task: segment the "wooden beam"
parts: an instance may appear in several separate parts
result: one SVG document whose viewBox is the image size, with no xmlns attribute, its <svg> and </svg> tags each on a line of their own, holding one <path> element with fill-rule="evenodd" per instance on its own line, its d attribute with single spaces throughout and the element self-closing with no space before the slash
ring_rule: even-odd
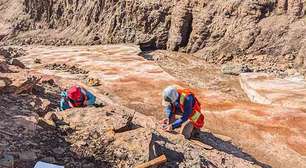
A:
<svg viewBox="0 0 306 168">
<path fill-rule="evenodd" d="M 144 163 L 135 167 L 136 168 L 148 168 L 152 166 L 157 166 L 162 164 L 168 161 L 167 160 L 167 159 L 165 155 L 162 155 L 154 159 Z"/>
<path fill-rule="evenodd" d="M 214 148 L 201 142 L 196 140 L 190 140 L 191 143 L 205 149 L 206 150 L 211 150 Z"/>
</svg>

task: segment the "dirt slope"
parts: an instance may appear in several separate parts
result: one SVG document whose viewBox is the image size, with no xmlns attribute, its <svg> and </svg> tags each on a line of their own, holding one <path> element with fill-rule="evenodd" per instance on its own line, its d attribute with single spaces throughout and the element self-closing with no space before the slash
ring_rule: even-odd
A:
<svg viewBox="0 0 306 168">
<path fill-rule="evenodd" d="M 195 53 L 210 62 L 217 63 L 224 63 L 231 61 L 259 64 L 270 68 L 274 67 L 275 71 L 284 70 L 290 68 L 303 68 L 305 64 L 304 54 L 305 50 L 305 35 L 306 31 L 305 22 L 305 0 L 277 0 L 273 1 L 267 0 L 226 1 L 222 0 L 211 1 L 207 0 L 187 0 L 167 1 L 152 0 L 148 1 L 132 0 L 95 0 L 91 1 L 81 0 L 73 0 L 69 1 L 61 0 L 56 1 L 50 0 L 37 1 L 23 0 L 23 16 L 18 15 L 21 9 L 9 10 L 4 9 L 9 4 L 20 4 L 19 0 L 12 0 L 8 1 L 2 0 L 0 11 L 2 13 L 8 12 L 13 19 L 6 20 L 5 24 L 12 24 L 11 36 L 6 37 L 13 43 L 29 44 L 33 43 L 65 45 L 70 44 L 130 43 L 145 43 L 151 48 L 177 50 Z"/>
<path fill-rule="evenodd" d="M 288 108 L 284 106 L 279 106 L 256 104 L 244 99 L 239 85 L 238 78 L 224 77 L 220 73 L 217 68 L 209 69 L 211 65 L 202 64 L 204 71 L 200 71 L 195 68 L 200 61 L 190 61 L 183 59 L 179 60 L 175 54 L 168 54 L 157 52 L 156 58 L 161 67 L 153 61 L 146 60 L 137 54 L 141 51 L 137 46 L 120 44 L 120 45 L 53 47 L 55 46 L 27 46 L 22 48 L 26 51 L 26 55 L 18 58 L 34 71 L 49 75 L 54 75 L 63 78 L 62 85 L 68 86 L 72 83 L 65 79 L 73 80 L 73 83 L 83 84 L 82 80 L 85 75 L 95 75 L 92 77 L 100 79 L 101 85 L 89 89 L 94 92 L 97 97 L 106 96 L 110 99 L 107 103 L 112 104 L 116 103 L 124 106 L 146 115 L 154 116 L 154 118 L 162 118 L 164 115 L 161 104 L 161 91 L 166 85 L 175 84 L 187 87 L 189 83 L 202 104 L 203 112 L 206 118 L 203 132 L 205 136 L 211 130 L 217 137 L 216 133 L 227 136 L 225 142 L 231 142 L 242 148 L 245 152 L 254 157 L 263 164 L 267 164 L 276 167 L 288 168 L 293 167 L 302 167 L 306 164 L 305 155 L 305 127 L 306 115 L 305 110 Z M 80 68 L 90 72 L 87 74 L 72 74 L 65 69 L 58 69 L 50 70 L 48 64 L 52 64 L 57 62 L 57 64 L 69 63 L 70 68 L 75 65 Z M 202 140 L 204 144 L 212 145 L 217 149 L 238 157 L 242 155 L 231 150 L 231 144 L 225 148 L 221 146 L 216 146 L 213 142 L 220 142 L 211 136 L 210 140 Z M 154 120 L 149 119 L 147 120 L 139 119 L 137 124 L 150 127 L 150 125 L 154 125 Z M 41 59 L 41 65 L 34 62 L 35 58 Z M 189 73 L 192 69 L 195 73 Z M 99 120 L 99 117 L 91 120 Z M 163 68 L 168 72 L 166 73 Z"/>
<path fill-rule="evenodd" d="M 61 112 L 55 112 L 59 98 L 59 93 L 62 89 L 75 82 L 73 79 L 57 76 L 43 74 L 32 68 L 21 68 L 19 64 L 9 65 L 6 60 L 13 59 L 19 59 L 18 54 L 20 50 L 10 48 L 8 52 L 3 52 L 8 50 L 1 48 L 1 53 L 16 53 L 0 55 L 0 122 L 0 168 L 26 168 L 33 167 L 38 160 L 59 165 L 63 165 L 68 168 L 80 167 L 85 168 L 130 168 L 163 154 L 169 159 L 162 167 L 180 167 L 184 168 L 195 167 L 209 168 L 214 167 L 237 167 L 256 168 L 269 165 L 260 162 L 250 155 L 231 143 L 220 138 L 209 132 L 202 132 L 200 137 L 205 143 L 187 140 L 182 136 L 165 132 L 158 127 L 155 119 L 134 111 L 118 104 L 111 100 L 111 96 L 95 93 L 104 107 L 76 108 Z M 34 79 L 29 76 L 36 76 L 38 80 Z"/>
</svg>

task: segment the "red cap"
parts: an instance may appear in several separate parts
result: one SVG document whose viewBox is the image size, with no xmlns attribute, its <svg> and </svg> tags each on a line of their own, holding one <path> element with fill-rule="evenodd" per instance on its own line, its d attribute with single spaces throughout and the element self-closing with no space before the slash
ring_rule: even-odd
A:
<svg viewBox="0 0 306 168">
<path fill-rule="evenodd" d="M 67 92 L 69 98 L 73 100 L 77 100 L 76 101 L 81 99 L 82 95 L 81 97 L 81 91 L 80 87 L 76 86 L 74 86 L 70 88 Z"/>
</svg>

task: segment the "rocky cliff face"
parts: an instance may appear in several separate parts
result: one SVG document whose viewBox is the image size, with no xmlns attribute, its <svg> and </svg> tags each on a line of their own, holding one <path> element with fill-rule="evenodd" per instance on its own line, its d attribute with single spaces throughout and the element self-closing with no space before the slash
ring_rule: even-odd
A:
<svg viewBox="0 0 306 168">
<path fill-rule="evenodd" d="M 56 1 L 49 0 L 39 1 L 33 1 L 27 0 L 24 2 L 25 6 L 25 12 L 30 16 L 30 25 L 31 29 L 59 29 L 72 36 L 71 40 L 77 44 L 89 44 L 112 43 L 126 43 L 141 42 L 153 40 L 157 48 L 166 48 L 167 34 L 170 26 L 171 14 L 171 1 L 166 1 L 162 3 L 158 1 L 120 1 L 100 0 L 88 1 L 84 0 Z"/>
<path fill-rule="evenodd" d="M 229 61 L 236 60 L 243 62 L 254 62 L 276 67 L 280 69 L 304 67 L 305 36 L 306 32 L 305 21 L 306 0 L 232 0 L 228 1 L 220 0 L 167 0 L 163 1 L 157 0 L 60 0 L 44 0 L 40 1 L 24 0 L 23 5 L 25 15 L 14 20 L 8 20 L 14 23 L 13 28 L 13 43 L 26 43 L 55 44 L 59 45 L 72 44 L 130 43 L 146 43 L 152 49 L 156 48 L 195 53 L 211 62 L 223 64 Z"/>
</svg>

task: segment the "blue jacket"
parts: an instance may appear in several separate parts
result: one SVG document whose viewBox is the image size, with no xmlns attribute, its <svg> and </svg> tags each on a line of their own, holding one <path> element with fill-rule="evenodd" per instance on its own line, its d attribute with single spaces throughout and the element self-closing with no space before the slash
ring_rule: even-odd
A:
<svg viewBox="0 0 306 168">
<path fill-rule="evenodd" d="M 176 113 L 173 112 L 172 109 L 171 105 L 167 106 L 164 110 L 166 114 L 169 119 L 173 117 L 173 115 L 178 114 L 182 114 L 182 117 L 174 121 L 172 124 L 173 129 L 180 127 L 182 123 L 183 123 L 188 120 L 189 116 L 191 115 L 193 110 L 193 106 L 195 102 L 193 95 L 188 95 L 190 96 L 187 96 L 185 101 L 184 102 L 184 111 L 181 111 L 179 103 L 179 97 L 173 104 L 176 109 Z"/>
<path fill-rule="evenodd" d="M 68 100 L 67 92 L 66 91 L 62 91 L 64 92 L 61 92 L 60 108 L 61 111 L 71 108 L 69 105 Z M 96 97 L 90 92 L 86 90 L 87 101 L 87 105 L 90 106 L 94 105 L 96 100 Z"/>
</svg>

